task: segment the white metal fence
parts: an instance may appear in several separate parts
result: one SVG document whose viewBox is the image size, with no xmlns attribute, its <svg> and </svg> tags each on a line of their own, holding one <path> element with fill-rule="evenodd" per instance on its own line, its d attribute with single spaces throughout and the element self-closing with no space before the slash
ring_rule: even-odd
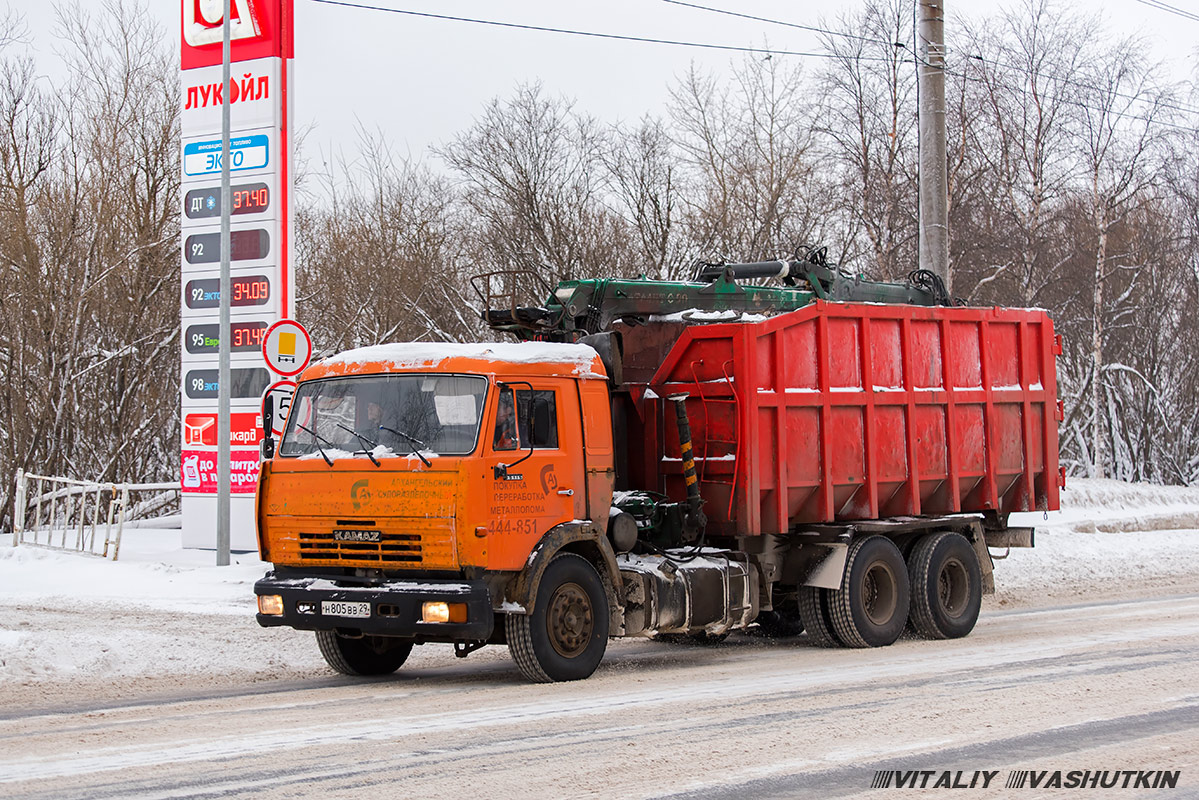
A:
<svg viewBox="0 0 1199 800">
<path fill-rule="evenodd" d="M 160 515 L 178 509 L 180 489 L 178 482 L 129 484 L 125 483 L 104 483 L 30 474 L 18 469 L 16 479 L 13 547 L 23 544 L 80 552 L 114 560 L 118 559 L 122 532 L 126 522 Z"/>
</svg>

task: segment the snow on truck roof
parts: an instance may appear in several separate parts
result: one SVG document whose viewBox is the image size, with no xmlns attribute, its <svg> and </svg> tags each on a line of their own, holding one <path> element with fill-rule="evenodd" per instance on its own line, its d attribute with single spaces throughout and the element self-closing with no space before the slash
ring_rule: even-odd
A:
<svg viewBox="0 0 1199 800">
<path fill-rule="evenodd" d="M 530 342 L 433 343 L 432 342 L 383 344 L 352 349 L 315 362 L 313 367 L 330 368 L 337 372 L 353 371 L 357 367 L 375 364 L 382 364 L 398 369 L 425 367 L 436 368 L 449 359 L 468 359 L 486 362 L 523 365 L 546 364 L 573 366 L 575 373 L 580 375 L 592 373 L 592 368 L 599 356 L 594 348 L 582 344 Z"/>
</svg>

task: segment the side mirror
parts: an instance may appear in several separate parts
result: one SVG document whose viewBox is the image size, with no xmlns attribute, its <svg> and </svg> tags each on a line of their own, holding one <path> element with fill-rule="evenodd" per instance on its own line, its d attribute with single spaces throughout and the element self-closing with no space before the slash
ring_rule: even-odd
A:
<svg viewBox="0 0 1199 800">
<path fill-rule="evenodd" d="M 265 435 L 260 444 L 260 451 L 261 455 L 264 460 L 272 458 L 275 451 L 275 444 L 273 439 L 270 434 L 273 429 L 274 403 L 274 396 L 268 393 L 263 404 L 262 415 L 263 427 Z"/>
</svg>

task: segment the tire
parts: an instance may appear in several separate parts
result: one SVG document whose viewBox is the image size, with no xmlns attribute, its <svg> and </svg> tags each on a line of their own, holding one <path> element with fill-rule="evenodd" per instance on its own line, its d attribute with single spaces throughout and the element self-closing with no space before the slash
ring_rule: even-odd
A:
<svg viewBox="0 0 1199 800">
<path fill-rule="evenodd" d="M 774 610 L 760 612 L 755 620 L 761 633 L 770 638 L 787 638 L 800 635 L 804 630 L 804 625 L 799 613 L 797 592 L 793 592 L 780 593 L 775 599 Z"/>
<path fill-rule="evenodd" d="M 910 621 L 912 629 L 919 635 L 931 639 L 961 638 L 970 633 L 977 622 L 981 607 L 982 593 L 981 571 L 976 552 L 968 540 L 958 533 L 942 532 L 926 535 L 917 541 L 908 558 L 908 567 L 911 583 L 911 600 Z"/>
<path fill-rule="evenodd" d="M 401 667 L 411 652 L 413 641 L 389 637 L 367 635 L 360 638 L 349 638 L 341 636 L 334 631 L 316 631 L 316 637 L 319 649 L 327 664 L 338 673 L 354 676 L 377 676 L 393 673 Z"/>
<path fill-rule="evenodd" d="M 508 614 L 505 623 L 508 647 L 521 673 L 532 682 L 544 683 L 585 679 L 597 669 L 606 649 L 609 627 L 609 611 L 606 595 L 597 570 L 585 558 L 565 552 L 554 557 L 542 576 L 532 614 Z"/>
<path fill-rule="evenodd" d="M 810 643 L 819 647 L 839 647 L 843 645 L 833 628 L 828 605 L 828 590 L 810 586 L 799 586 L 797 593 L 799 615 Z"/>
<path fill-rule="evenodd" d="M 902 634 L 908 618 L 910 599 L 908 572 L 902 555 L 894 543 L 885 537 L 876 535 L 859 539 L 850 545 L 841 589 L 829 591 L 829 608 L 834 630 L 841 641 L 848 647 L 875 647 L 891 645 Z"/>
</svg>

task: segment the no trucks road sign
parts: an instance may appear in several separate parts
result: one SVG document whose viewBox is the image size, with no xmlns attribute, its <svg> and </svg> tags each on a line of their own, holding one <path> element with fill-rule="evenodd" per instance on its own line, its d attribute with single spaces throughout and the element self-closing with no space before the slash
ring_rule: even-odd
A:
<svg viewBox="0 0 1199 800">
<path fill-rule="evenodd" d="M 269 369 L 283 377 L 291 377 L 299 374 L 310 361 L 312 349 L 310 337 L 306 329 L 298 322 L 285 318 L 275 323 L 268 328 L 263 338 L 262 349 L 264 359 Z"/>
</svg>

